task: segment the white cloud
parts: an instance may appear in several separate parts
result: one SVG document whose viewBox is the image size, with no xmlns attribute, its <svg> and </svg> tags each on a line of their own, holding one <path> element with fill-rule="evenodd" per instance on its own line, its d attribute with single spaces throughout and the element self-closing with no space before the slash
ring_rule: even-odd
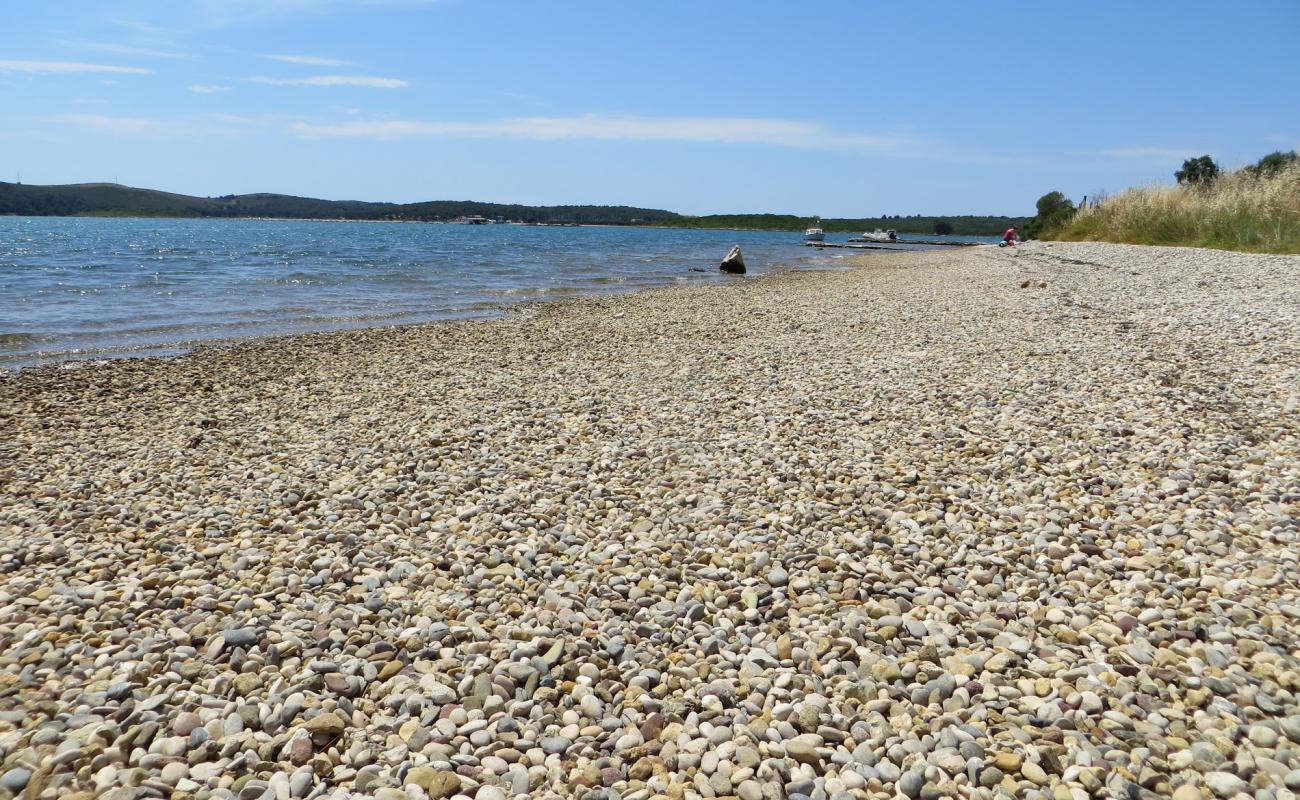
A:
<svg viewBox="0 0 1300 800">
<path fill-rule="evenodd" d="M 269 118 L 261 120 L 230 115 L 210 114 L 188 118 L 115 116 L 102 114 L 75 113 L 48 117 L 51 121 L 76 126 L 99 134 L 146 139 L 174 139 L 178 137 L 198 139 L 220 136 L 233 136 L 253 133 L 261 127 L 274 123 L 278 129 L 283 129 L 285 120 L 281 118 Z"/>
<path fill-rule="evenodd" d="M 321 75 L 298 79 L 280 79 L 260 77 L 256 77 L 249 79 L 254 82 L 272 85 L 293 86 L 352 86 L 389 89 L 409 87 L 409 82 L 401 79 L 367 76 L 337 75 Z"/>
<path fill-rule="evenodd" d="M 193 0 L 187 10 L 199 24 L 208 27 L 224 27 L 277 20 L 292 17 L 299 18 L 320 13 L 335 5 L 334 0 Z"/>
<path fill-rule="evenodd" d="M 191 92 L 207 94 L 229 91 L 233 88 L 227 85 L 203 84 L 191 84 L 188 88 Z"/>
<path fill-rule="evenodd" d="M 350 66 L 353 62 L 337 59 L 313 56 L 293 55 L 274 55 L 266 55 L 265 58 L 287 63 L 317 66 Z"/>
<path fill-rule="evenodd" d="M 63 42 L 66 46 L 125 55 L 135 55 L 149 57 L 177 59 L 190 57 L 184 53 L 168 50 L 113 43 L 75 40 Z"/>
<path fill-rule="evenodd" d="M 295 133 L 305 138 L 358 138 L 393 139 L 414 136 L 446 136 L 472 138 L 498 138 L 552 141 L 565 140 L 606 140 L 673 141 L 765 144 L 804 148 L 891 151 L 901 150 L 912 143 L 904 139 L 864 134 L 838 132 L 816 123 L 796 120 L 718 117 L 681 117 L 657 118 L 597 115 L 568 117 L 528 117 L 479 122 L 379 121 L 362 121 L 331 124 L 299 123 L 294 126 Z"/>
<path fill-rule="evenodd" d="M 203 115 L 204 119 L 218 121 L 229 125 L 247 128 L 265 127 L 270 124 L 276 123 L 282 126 L 286 119 L 294 119 L 275 115 L 251 115 L 233 114 L 221 112 L 210 112 Z"/>
<path fill-rule="evenodd" d="M 98 73 L 151 74 L 151 70 L 141 68 L 76 62 L 54 61 L 0 60 L 0 72 L 53 73 L 83 73 L 87 72 Z"/>
<path fill-rule="evenodd" d="M 66 114 L 55 118 L 56 120 L 105 133 L 135 135 L 146 133 L 157 132 L 166 127 L 168 123 L 158 119 L 138 117 L 122 117 L 93 114 Z"/>
<path fill-rule="evenodd" d="M 190 0 L 186 3 L 176 3 L 179 12 L 186 18 L 203 27 L 214 28 L 241 26 L 292 19 L 305 19 L 342 12 L 358 6 L 416 6 L 428 4 L 439 0 Z"/>
</svg>

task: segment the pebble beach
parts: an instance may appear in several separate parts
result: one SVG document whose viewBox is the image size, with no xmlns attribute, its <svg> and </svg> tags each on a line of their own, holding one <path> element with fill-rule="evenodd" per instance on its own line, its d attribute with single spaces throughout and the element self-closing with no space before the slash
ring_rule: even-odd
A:
<svg viewBox="0 0 1300 800">
<path fill-rule="evenodd" d="M 1031 243 L 1022 247 L 863 256 L 855 267 L 534 305 L 500 319 L 291 336 L 199 349 L 181 357 L 38 367 L 0 376 L 0 797 L 218 800 L 516 798 L 823 800 L 906 798 L 1294 798 L 1300 787 L 1300 257 L 1099 244 Z"/>
</svg>

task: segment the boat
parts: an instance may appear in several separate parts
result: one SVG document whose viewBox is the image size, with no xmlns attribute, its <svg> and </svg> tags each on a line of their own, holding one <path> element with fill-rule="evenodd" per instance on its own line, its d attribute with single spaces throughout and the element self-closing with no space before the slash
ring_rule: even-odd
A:
<svg viewBox="0 0 1300 800">
<path fill-rule="evenodd" d="M 890 229 L 883 231 L 877 228 L 873 232 L 863 233 L 861 237 L 855 237 L 849 241 L 877 242 L 878 243 L 898 241 L 898 235 L 896 229 Z"/>
<path fill-rule="evenodd" d="M 824 241 L 825 237 L 824 231 L 821 227 L 820 218 L 815 218 L 811 226 L 806 229 L 804 233 L 804 242 L 820 242 Z"/>
<path fill-rule="evenodd" d="M 478 225 L 489 224 L 490 220 L 479 215 L 467 215 L 460 218 L 460 222 L 463 224 Z"/>
</svg>

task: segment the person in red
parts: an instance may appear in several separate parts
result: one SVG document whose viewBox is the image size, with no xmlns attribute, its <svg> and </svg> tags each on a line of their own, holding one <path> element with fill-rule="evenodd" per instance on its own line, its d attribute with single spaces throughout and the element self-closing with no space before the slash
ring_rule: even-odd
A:
<svg viewBox="0 0 1300 800">
<path fill-rule="evenodd" d="M 1017 228 L 1013 226 L 1006 230 L 1003 236 L 1003 242 L 1004 246 L 1014 246 L 1018 238 Z"/>
</svg>

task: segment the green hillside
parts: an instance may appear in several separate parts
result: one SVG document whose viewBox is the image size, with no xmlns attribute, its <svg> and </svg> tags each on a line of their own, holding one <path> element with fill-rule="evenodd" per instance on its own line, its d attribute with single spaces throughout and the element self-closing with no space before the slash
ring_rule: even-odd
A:
<svg viewBox="0 0 1300 800">
<path fill-rule="evenodd" d="M 266 193 L 212 197 L 195 197 L 113 184 L 82 184 L 39 186 L 0 182 L 0 214 L 65 216 L 76 215 L 223 217 L 263 217 L 309 219 L 343 219 L 443 221 L 470 214 L 527 222 L 584 224 L 640 224 L 679 219 L 678 215 L 667 211 L 619 206 L 560 206 L 542 207 L 462 201 L 435 201 L 407 204 L 324 200 Z"/>
<path fill-rule="evenodd" d="M 551 224 L 645 225 L 666 227 L 801 231 L 810 223 L 808 218 L 789 215 L 755 214 L 688 216 L 663 210 L 621 206 L 576 205 L 554 206 L 531 206 L 463 201 L 430 201 L 406 204 L 327 200 L 266 193 L 212 197 L 197 197 L 107 183 L 39 186 L 0 182 L 0 215 L 203 217 L 233 217 L 417 221 L 436 222 L 472 215 L 516 221 Z M 878 218 L 822 220 L 826 231 L 859 233 L 877 228 L 893 228 L 903 233 L 930 234 L 946 229 L 959 235 L 996 235 L 1012 224 L 1022 225 L 1028 218 L 965 216 L 887 216 Z"/>
</svg>

